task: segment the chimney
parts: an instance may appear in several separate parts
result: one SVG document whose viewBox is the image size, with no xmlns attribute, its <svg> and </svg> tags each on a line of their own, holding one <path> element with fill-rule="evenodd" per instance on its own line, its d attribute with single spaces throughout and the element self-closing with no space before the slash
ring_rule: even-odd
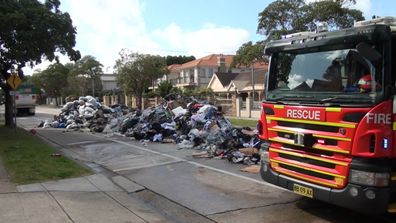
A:
<svg viewBox="0 0 396 223">
<path fill-rule="evenodd" d="M 223 73 L 227 72 L 226 71 L 226 63 L 225 58 L 223 54 L 220 54 L 217 58 L 218 72 Z"/>
</svg>

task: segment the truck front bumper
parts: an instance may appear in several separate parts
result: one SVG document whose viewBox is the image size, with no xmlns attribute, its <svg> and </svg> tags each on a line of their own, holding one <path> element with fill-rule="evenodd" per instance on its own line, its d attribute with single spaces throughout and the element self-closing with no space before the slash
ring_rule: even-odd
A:
<svg viewBox="0 0 396 223">
<path fill-rule="evenodd" d="M 369 187 L 348 183 L 344 189 L 332 189 L 296 179 L 285 175 L 277 173 L 270 168 L 269 163 L 262 162 L 260 173 L 263 180 L 270 183 L 292 191 L 294 184 L 313 189 L 313 198 L 319 200 L 334 204 L 336 205 L 368 214 L 378 214 L 387 212 L 391 193 L 389 188 Z M 370 200 L 367 196 L 368 193 L 374 193 L 375 197 Z"/>
</svg>

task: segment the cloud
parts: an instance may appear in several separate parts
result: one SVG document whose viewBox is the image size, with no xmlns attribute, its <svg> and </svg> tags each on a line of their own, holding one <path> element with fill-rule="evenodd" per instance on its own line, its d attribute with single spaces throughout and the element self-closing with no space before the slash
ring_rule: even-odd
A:
<svg viewBox="0 0 396 223">
<path fill-rule="evenodd" d="M 371 2 L 371 0 L 357 0 L 355 5 L 350 6 L 350 8 L 361 10 L 366 19 L 370 19 L 372 15 L 369 13 L 372 13 Z"/>
<path fill-rule="evenodd" d="M 62 2 L 61 11 L 69 13 L 73 21 L 73 25 L 77 27 L 76 45 L 75 49 L 80 50 L 82 56 L 91 55 L 104 65 L 104 72 L 112 72 L 115 62 L 119 57 L 118 53 L 125 48 L 135 52 L 153 54 L 158 54 L 163 56 L 170 55 L 193 55 L 198 58 L 213 53 L 234 53 L 241 45 L 249 40 L 250 36 L 248 31 L 240 28 L 226 27 L 220 27 L 213 24 L 203 24 L 200 28 L 189 30 L 180 27 L 175 23 L 170 24 L 166 27 L 155 30 L 148 30 L 144 20 L 144 16 L 145 6 L 140 0 L 117 0 L 117 2 L 105 0 L 70 0 Z M 50 62 L 46 62 L 34 68 L 44 69 Z M 32 69 L 25 69 L 25 73 L 29 75 L 33 73 Z"/>
<path fill-rule="evenodd" d="M 187 55 L 193 55 L 198 58 L 210 54 L 215 53 L 234 54 L 241 45 L 249 40 L 250 35 L 248 31 L 240 28 L 226 27 L 219 27 L 213 24 L 204 24 L 200 29 L 191 31 L 187 30 L 184 30 L 175 23 L 173 23 L 162 29 L 158 29 L 153 32 L 154 36 L 166 45 L 175 50 L 175 52 L 183 52 Z"/>
</svg>

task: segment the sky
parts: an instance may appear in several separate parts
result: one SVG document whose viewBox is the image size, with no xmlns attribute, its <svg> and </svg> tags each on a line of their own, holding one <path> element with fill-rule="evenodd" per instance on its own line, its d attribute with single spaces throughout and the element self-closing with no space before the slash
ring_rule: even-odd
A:
<svg viewBox="0 0 396 223">
<path fill-rule="evenodd" d="M 264 39 L 265 37 L 256 33 L 258 22 L 258 14 L 266 8 L 273 1 L 267 0 L 61 0 L 60 11 L 69 13 L 77 30 L 75 49 L 79 50 L 82 56 L 89 55 L 93 56 L 102 64 L 104 73 L 112 73 L 115 62 L 119 57 L 119 52 L 124 49 L 143 54 L 150 54 L 163 56 L 172 55 L 192 55 L 198 58 L 211 54 L 234 54 L 242 44 L 249 41 L 256 42 Z M 384 16 L 395 15 L 396 1 L 392 0 L 356 0 L 357 4 L 352 6 L 362 11 L 366 19 L 370 18 L 374 15 Z M 32 69 L 28 68 L 23 69 L 26 75 L 30 75 L 37 69 L 44 69 L 51 63 L 46 61 Z M 61 56 L 61 63 L 69 62 L 67 57 Z M 316 0 L 305 0 L 308 2 Z"/>
</svg>

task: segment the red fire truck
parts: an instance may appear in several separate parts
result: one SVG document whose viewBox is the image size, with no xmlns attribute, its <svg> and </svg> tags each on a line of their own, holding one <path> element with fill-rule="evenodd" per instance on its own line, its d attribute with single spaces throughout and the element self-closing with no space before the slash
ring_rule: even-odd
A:
<svg viewBox="0 0 396 223">
<path fill-rule="evenodd" d="M 265 54 L 270 56 L 269 70 L 266 80 L 266 92 L 262 107 L 262 114 L 258 124 L 259 136 L 263 142 L 261 148 L 261 176 L 265 181 L 292 191 L 298 194 L 352 209 L 371 213 L 396 212 L 396 36 L 396 17 L 385 17 L 371 20 L 358 22 L 351 28 L 333 31 L 328 31 L 322 27 L 322 31 L 291 34 L 279 40 L 269 42 L 265 48 Z"/>
</svg>

